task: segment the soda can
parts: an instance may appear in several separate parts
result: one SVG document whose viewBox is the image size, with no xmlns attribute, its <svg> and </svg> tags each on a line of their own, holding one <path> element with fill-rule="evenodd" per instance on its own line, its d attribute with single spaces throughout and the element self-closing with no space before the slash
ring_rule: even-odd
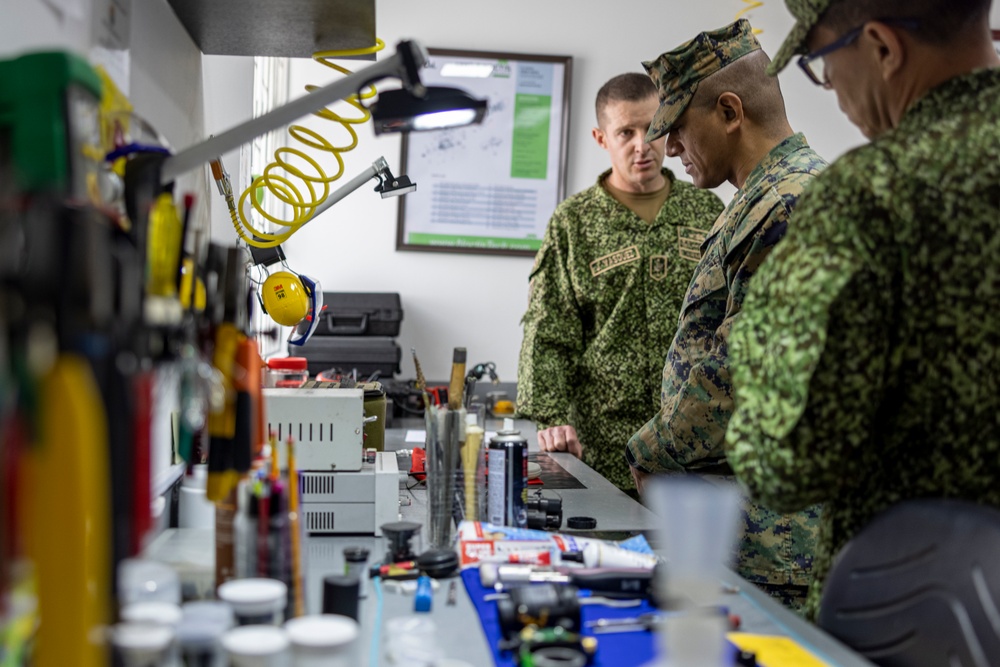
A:
<svg viewBox="0 0 1000 667">
<path fill-rule="evenodd" d="M 488 454 L 487 499 L 487 515 L 489 522 L 498 525 L 521 527 L 527 527 L 527 510 L 526 506 L 527 494 L 528 444 L 516 429 L 500 430 L 490 441 Z"/>
</svg>

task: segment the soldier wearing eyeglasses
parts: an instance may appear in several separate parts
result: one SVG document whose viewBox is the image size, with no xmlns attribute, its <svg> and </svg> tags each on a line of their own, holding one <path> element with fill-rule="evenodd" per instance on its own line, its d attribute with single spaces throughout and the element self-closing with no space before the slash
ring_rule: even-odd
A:
<svg viewBox="0 0 1000 667">
<path fill-rule="evenodd" d="M 816 612 L 825 576 L 836 553 L 879 512 L 902 500 L 920 497 L 955 497 L 1000 506 L 1000 223 L 1000 62 L 991 42 L 987 0 L 785 0 L 797 22 L 771 64 L 771 74 L 782 70 L 794 55 L 810 80 L 834 92 L 843 112 L 872 141 L 838 159 L 814 181 L 799 201 L 789 233 L 755 277 L 730 341 L 736 408 L 725 439 L 729 462 L 755 499 L 778 511 L 792 511 L 820 502 L 825 504 L 807 611 Z"/>
</svg>

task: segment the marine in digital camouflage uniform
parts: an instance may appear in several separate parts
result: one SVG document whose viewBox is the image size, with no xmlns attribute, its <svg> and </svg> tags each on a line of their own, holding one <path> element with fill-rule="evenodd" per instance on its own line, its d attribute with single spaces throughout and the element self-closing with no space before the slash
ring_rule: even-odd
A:
<svg viewBox="0 0 1000 667">
<path fill-rule="evenodd" d="M 764 71 L 768 61 L 745 19 L 723 28 L 699 34 L 695 39 L 644 64 L 659 89 L 662 102 L 646 139 L 667 135 L 667 153 L 684 161 L 699 187 L 714 187 L 727 179 L 739 188 L 702 246 L 702 256 L 686 294 L 677 329 L 662 371 L 662 402 L 658 413 L 630 439 L 626 452 L 632 466 L 647 473 L 692 473 L 733 477 L 723 450 L 726 428 L 734 408 L 728 358 L 728 338 L 733 323 L 739 318 L 747 288 L 757 269 L 782 238 L 799 195 L 826 164 L 799 134 L 793 134 L 786 120 L 779 87 Z M 806 600 L 820 508 L 782 515 L 752 502 L 746 503 L 736 565 L 737 572 L 795 609 Z M 740 119 L 738 127 L 725 121 L 729 116 Z"/>
<path fill-rule="evenodd" d="M 825 503 L 807 613 L 817 612 L 823 580 L 837 552 L 879 512 L 902 500 L 921 497 L 953 497 L 1000 506 L 1000 99 L 1000 62 L 990 45 L 987 0 L 947 3 L 925 1 L 785 0 L 797 23 L 772 65 L 778 72 L 793 55 L 833 45 L 821 63 L 813 59 L 810 78 L 835 90 L 842 108 L 872 141 L 835 161 L 801 197 L 787 236 L 756 275 L 729 341 L 737 407 L 726 438 L 728 460 L 755 499 L 778 511 L 791 511 L 819 502 Z M 873 20 L 879 16 L 914 17 L 929 31 Z"/>
<path fill-rule="evenodd" d="M 518 415 L 535 420 L 540 429 L 566 424 L 574 426 L 582 446 L 582 460 L 624 491 L 635 488 L 621 446 L 659 405 L 658 374 L 675 328 L 681 300 L 699 256 L 698 248 L 724 206 L 715 195 L 678 180 L 662 164 L 662 142 L 659 144 L 654 174 L 670 194 L 648 222 L 616 197 L 611 182 L 614 169 L 628 169 L 612 154 L 612 169 L 601 174 L 595 185 L 566 199 L 554 211 L 531 273 L 529 306 L 522 320 L 524 331 L 518 371 Z M 632 74 L 643 85 L 646 114 L 629 132 L 630 151 L 639 156 L 649 151 L 643 140 L 657 105 L 654 88 L 644 74 Z"/>
</svg>

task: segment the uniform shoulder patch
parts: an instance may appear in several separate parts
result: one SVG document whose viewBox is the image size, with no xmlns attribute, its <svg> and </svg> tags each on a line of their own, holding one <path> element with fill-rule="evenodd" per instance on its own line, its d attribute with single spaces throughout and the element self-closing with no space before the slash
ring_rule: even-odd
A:
<svg viewBox="0 0 1000 667">
<path fill-rule="evenodd" d="M 701 258 L 700 248 L 708 234 L 706 230 L 687 226 L 678 226 L 678 252 L 681 258 L 697 263 Z"/>
<path fill-rule="evenodd" d="M 592 275 L 595 277 L 603 273 L 622 265 L 638 261 L 640 257 L 638 246 L 634 245 L 597 258 L 589 264 Z"/>
</svg>

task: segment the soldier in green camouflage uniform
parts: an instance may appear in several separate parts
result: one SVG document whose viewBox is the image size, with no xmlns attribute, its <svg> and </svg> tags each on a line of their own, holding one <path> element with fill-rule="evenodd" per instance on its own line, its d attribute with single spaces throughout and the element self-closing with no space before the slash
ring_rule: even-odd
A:
<svg viewBox="0 0 1000 667">
<path fill-rule="evenodd" d="M 712 188 L 727 180 L 739 189 L 702 246 L 702 256 L 685 297 L 678 327 L 662 371 L 662 402 L 659 412 L 629 440 L 626 454 L 640 481 L 648 473 L 693 473 L 731 478 L 732 472 L 725 459 L 724 438 L 733 407 L 727 343 L 732 324 L 739 318 L 745 293 L 754 273 L 784 235 L 790 213 L 803 189 L 826 164 L 788 124 L 778 83 L 764 72 L 769 61 L 753 34 L 750 24 L 742 19 L 724 28 L 699 34 L 696 38 L 644 65 L 660 91 L 661 104 L 646 139 L 667 136 L 667 154 L 681 158 L 698 187 Z M 815 543 L 818 507 L 784 516 L 752 503 L 746 503 L 736 565 L 737 572 L 795 609 L 805 601 Z"/>
<path fill-rule="evenodd" d="M 622 490 L 634 489 L 634 483 L 621 453 L 621 445 L 659 404 L 658 372 L 673 334 L 683 294 L 698 258 L 698 248 L 723 206 L 717 197 L 678 180 L 663 165 L 663 141 L 646 144 L 645 135 L 657 106 L 656 89 L 644 74 L 632 73 L 611 79 L 598 95 L 596 141 L 610 152 L 612 165 L 591 188 L 565 199 L 554 212 L 531 273 L 529 305 L 522 321 L 524 330 L 518 373 L 518 413 L 537 422 L 541 449 L 571 451 Z"/>
<path fill-rule="evenodd" d="M 729 344 L 737 406 L 726 439 L 729 462 L 755 499 L 778 511 L 792 511 L 817 502 L 825 503 L 807 613 L 815 615 L 825 576 L 836 553 L 879 512 L 900 501 L 920 497 L 953 497 L 1000 506 L 1000 159 L 1000 64 L 990 42 L 987 0 L 932 2 L 928 0 L 785 0 L 798 22 L 771 67 L 778 72 L 794 53 L 813 52 L 799 60 L 814 81 L 836 92 L 842 110 L 873 141 L 833 162 L 801 198 L 787 236 L 755 277 Z"/>
</svg>

